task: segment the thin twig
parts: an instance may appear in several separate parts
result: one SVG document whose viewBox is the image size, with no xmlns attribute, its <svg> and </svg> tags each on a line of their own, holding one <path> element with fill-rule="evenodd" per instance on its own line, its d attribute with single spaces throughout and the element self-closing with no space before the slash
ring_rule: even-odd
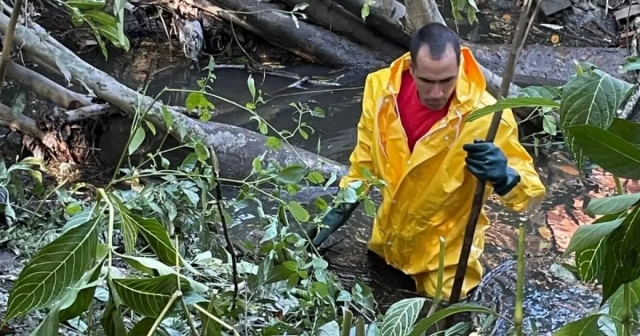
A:
<svg viewBox="0 0 640 336">
<path fill-rule="evenodd" d="M 174 303 L 177 298 L 182 296 L 182 292 L 178 290 L 174 292 L 169 301 L 165 306 L 158 317 L 157 318 L 147 334 L 147 336 L 153 336 L 155 332 L 164 318 L 167 313 Z"/>
<path fill-rule="evenodd" d="M 16 0 L 14 8 L 11 15 L 7 31 L 4 37 L 3 45 L 2 54 L 0 62 L 0 94 L 1 94 L 6 74 L 8 62 L 10 61 L 10 57 L 11 51 L 13 44 L 13 40 L 15 33 L 15 28 L 22 9 L 23 3 L 24 0 Z"/>
<path fill-rule="evenodd" d="M 467 269 L 468 261 L 476 229 L 478 219 L 484 203 L 483 198 L 486 184 L 478 179 L 475 191 L 470 215 L 464 233 L 464 239 L 460 256 L 455 275 L 449 303 L 454 304 L 459 301 Z M 524 44 L 528 32 L 527 25 L 530 8 L 533 0 L 525 0 L 521 10 L 519 21 L 513 39 L 511 49 L 497 99 L 508 96 L 510 85 L 514 75 L 517 58 Z M 492 116 L 492 120 L 487 133 L 486 142 L 492 142 L 494 141 L 502 116 L 502 111 L 498 111 Z M 448 317 L 445 324 L 447 328 L 452 326 L 455 320 L 455 314 Z"/>
<path fill-rule="evenodd" d="M 196 304 L 193 307 L 209 318 L 215 321 L 221 325 L 222 326 L 229 330 L 236 336 L 240 336 L 240 335 L 237 330 L 219 318 L 205 310 L 205 309 Z"/>
<path fill-rule="evenodd" d="M 219 214 L 223 230 L 224 237 L 226 242 L 228 251 L 231 255 L 232 267 L 232 274 L 234 286 L 234 292 L 232 304 L 232 310 L 234 310 L 236 303 L 239 290 L 238 279 L 238 271 L 237 267 L 235 251 L 231 240 L 229 235 L 228 230 L 227 224 L 225 219 L 222 207 L 222 196 L 220 182 L 216 171 L 216 201 Z"/>
</svg>

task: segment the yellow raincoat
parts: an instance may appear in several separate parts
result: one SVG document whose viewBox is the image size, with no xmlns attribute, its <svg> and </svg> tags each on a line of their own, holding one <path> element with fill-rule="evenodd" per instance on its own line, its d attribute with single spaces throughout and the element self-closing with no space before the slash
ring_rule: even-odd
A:
<svg viewBox="0 0 640 336">
<path fill-rule="evenodd" d="M 382 190 L 383 201 L 378 210 L 368 248 L 385 259 L 387 263 L 413 277 L 419 293 L 435 296 L 439 258 L 439 238 L 444 237 L 446 245 L 443 298 L 449 300 L 477 180 L 465 167 L 466 152 L 462 148 L 464 144 L 485 138 L 491 121 L 492 114 L 465 124 L 465 119 L 471 111 L 497 102 L 486 90 L 486 83 L 477 62 L 467 47 L 461 49 L 461 66 L 454 97 L 447 116 L 435 124 L 429 132 L 416 143 L 413 154 L 409 150 L 403 128 L 396 112 L 396 98 L 401 85 L 402 72 L 410 67 L 409 52 L 393 62 L 390 67 L 373 72 L 367 77 L 363 98 L 363 111 L 358 125 L 357 144 L 350 157 L 351 164 L 348 175 L 342 178 L 340 185 L 344 189 L 349 182 L 363 178 L 360 168 L 365 167 L 387 184 Z M 511 110 L 504 110 L 501 123 L 494 143 L 504 152 L 510 166 L 520 174 L 521 182 L 500 200 L 514 211 L 522 212 L 539 203 L 545 196 L 545 188 L 539 178 L 530 156 L 519 142 L 517 124 Z M 479 284 L 483 271 L 479 258 L 484 248 L 484 233 L 489 224 L 484 210 L 479 219 L 461 297 Z M 487 183 L 485 200 L 494 189 Z"/>
</svg>

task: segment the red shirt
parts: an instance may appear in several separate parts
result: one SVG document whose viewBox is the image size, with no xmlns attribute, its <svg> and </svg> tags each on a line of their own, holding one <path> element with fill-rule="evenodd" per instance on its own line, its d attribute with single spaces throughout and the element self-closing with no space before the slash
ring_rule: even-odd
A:
<svg viewBox="0 0 640 336">
<path fill-rule="evenodd" d="M 447 114 L 450 102 L 446 106 L 439 110 L 432 110 L 422 104 L 419 99 L 418 94 L 414 80 L 408 69 L 403 74 L 401 88 L 397 99 L 399 115 L 401 122 L 406 134 L 409 148 L 412 153 L 417 141 L 427 133 L 435 123 L 442 119 Z"/>
</svg>

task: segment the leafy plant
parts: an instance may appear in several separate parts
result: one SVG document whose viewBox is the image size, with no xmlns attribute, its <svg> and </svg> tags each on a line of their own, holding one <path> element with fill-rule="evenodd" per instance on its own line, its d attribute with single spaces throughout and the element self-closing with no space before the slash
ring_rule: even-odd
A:
<svg viewBox="0 0 640 336">
<path fill-rule="evenodd" d="M 640 235 L 639 206 L 640 194 L 624 194 L 619 178 L 640 179 L 640 150 L 637 146 L 639 126 L 634 122 L 617 118 L 617 111 L 633 91 L 632 85 L 611 76 L 588 64 L 577 64 L 576 73 L 563 87 L 558 88 L 560 101 L 546 97 L 510 97 L 474 112 L 469 119 L 474 120 L 484 115 L 506 108 L 533 107 L 545 107 L 559 110 L 560 120 L 559 127 L 580 168 L 586 158 L 614 175 L 617 186 L 617 195 L 600 199 L 591 199 L 584 212 L 592 216 L 600 216 L 590 225 L 583 225 L 578 228 L 564 254 L 574 253 L 578 274 L 582 281 L 601 284 L 603 288 L 602 307 L 609 306 L 598 313 L 570 323 L 557 331 L 554 335 L 598 335 L 603 334 L 598 323 L 612 324 L 618 335 L 630 335 L 637 326 L 635 311 L 639 302 L 635 287 L 640 275 L 640 255 L 636 241 Z"/>
</svg>

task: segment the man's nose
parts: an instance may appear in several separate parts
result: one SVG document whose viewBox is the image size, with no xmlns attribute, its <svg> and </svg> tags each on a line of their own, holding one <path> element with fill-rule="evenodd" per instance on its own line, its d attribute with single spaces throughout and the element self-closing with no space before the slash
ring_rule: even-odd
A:
<svg viewBox="0 0 640 336">
<path fill-rule="evenodd" d="M 435 84 L 431 89 L 430 96 L 435 99 L 439 98 L 443 96 L 443 92 L 440 87 L 440 85 Z"/>
</svg>

